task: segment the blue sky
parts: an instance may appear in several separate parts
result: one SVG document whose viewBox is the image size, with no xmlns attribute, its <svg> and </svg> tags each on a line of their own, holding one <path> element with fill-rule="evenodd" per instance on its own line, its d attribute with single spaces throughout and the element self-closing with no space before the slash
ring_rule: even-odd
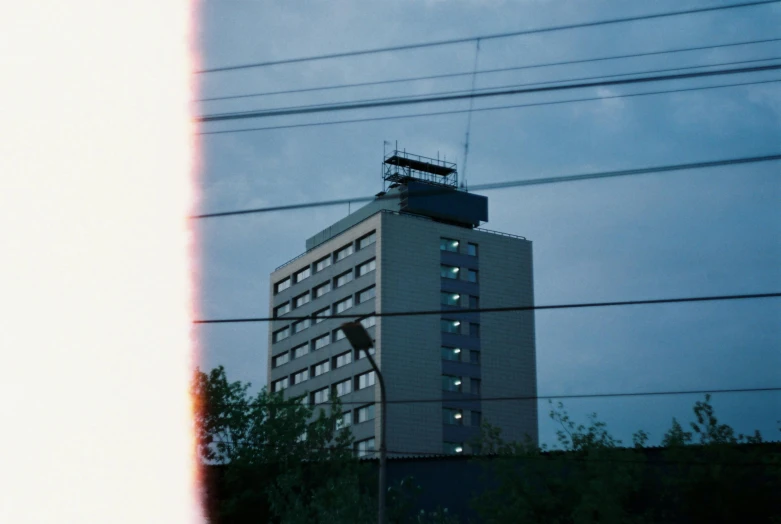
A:
<svg viewBox="0 0 781 524">
<path fill-rule="evenodd" d="M 781 291 L 781 164 L 756 164 L 484 192 L 489 198 L 489 228 L 525 236 L 534 242 L 536 302 L 543 304 Z M 471 184 L 566 174 L 779 153 L 781 149 L 781 83 L 473 113 L 467 175 Z M 540 395 L 781 386 L 781 300 L 766 300 L 537 312 L 537 352 Z M 202 68 L 500 32 L 720 4 L 725 2 L 513 1 L 284 2 L 207 0 L 201 1 L 197 42 Z M 466 114 L 218 135 L 200 136 L 199 213 L 373 194 L 382 189 L 379 173 L 383 141 L 397 141 L 410 152 L 462 161 Z M 304 251 L 304 239 L 347 214 L 345 206 L 204 220 L 197 222 L 199 307 L 201 318 L 261 316 L 268 314 L 268 274 L 278 266 Z M 479 69 L 484 69 L 781 37 L 781 4 L 481 42 Z M 475 44 L 424 49 L 198 76 L 201 98 L 472 70 Z M 734 61 L 781 57 L 781 43 L 770 43 L 477 76 L 477 88 Z M 202 325 L 194 330 L 203 369 L 223 364 L 230 378 L 265 385 L 268 329 L 264 324 Z M 595 411 L 626 441 L 636 429 L 645 429 L 656 442 L 675 416 L 688 421 L 696 396 L 566 401 L 575 416 Z M 470 77 L 197 104 L 199 114 L 468 89 Z M 714 397 L 717 413 L 742 433 L 757 429 L 777 440 L 781 393 L 744 393 Z M 781 73 L 772 71 L 735 76 L 478 100 L 474 108 L 776 79 Z M 202 130 L 231 129 L 468 108 L 465 102 L 210 124 Z M 551 442 L 555 428 L 541 416 L 542 441 Z"/>
</svg>

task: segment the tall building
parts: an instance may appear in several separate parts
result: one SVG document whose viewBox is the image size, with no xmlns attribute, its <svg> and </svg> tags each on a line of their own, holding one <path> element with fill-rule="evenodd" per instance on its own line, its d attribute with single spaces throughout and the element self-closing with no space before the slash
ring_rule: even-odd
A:
<svg viewBox="0 0 781 524">
<path fill-rule="evenodd" d="M 386 189 L 375 200 L 308 239 L 305 252 L 276 269 L 271 275 L 270 309 L 275 319 L 269 331 L 269 388 L 293 396 L 306 394 L 310 404 L 324 404 L 337 395 L 344 404 L 344 424 L 351 426 L 359 456 L 375 448 L 375 435 L 379 436 L 379 386 L 366 358 L 352 349 L 339 327 L 346 319 L 327 318 L 335 314 L 350 314 L 361 321 L 375 341 L 374 357 L 384 376 L 388 398 L 387 449 L 395 452 L 468 453 L 483 420 L 501 428 L 506 440 L 539 439 L 536 400 L 490 400 L 499 397 L 533 397 L 537 394 L 534 311 L 462 312 L 467 309 L 533 305 L 532 243 L 523 237 L 479 228 L 487 219 L 487 198 L 459 189 L 455 164 L 395 151 L 383 159 L 383 175 Z M 370 317 L 371 313 L 442 310 L 441 315 Z M 313 316 L 312 320 L 287 321 L 285 316 Z"/>
</svg>

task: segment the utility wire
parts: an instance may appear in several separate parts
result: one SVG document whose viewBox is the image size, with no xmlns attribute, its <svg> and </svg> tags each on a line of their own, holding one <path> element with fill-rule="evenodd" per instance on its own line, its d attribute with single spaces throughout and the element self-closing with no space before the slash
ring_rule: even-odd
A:
<svg viewBox="0 0 781 524">
<path fill-rule="evenodd" d="M 582 98 L 523 104 L 517 104 L 479 108 L 471 110 L 474 112 L 491 111 L 573 103 L 634 97 L 705 90 L 779 82 L 781 79 L 726 84 L 646 92 Z M 391 120 L 449 115 L 468 112 L 468 109 L 455 110 L 375 117 L 318 122 L 310 122 L 298 124 L 258 127 L 212 131 L 202 131 L 195 133 L 199 135 L 214 135 L 299 128 Z"/>
<path fill-rule="evenodd" d="M 351 314 L 338 314 L 326 316 L 314 314 L 301 316 L 239 318 L 193 320 L 194 324 L 213 324 L 284 321 L 347 319 L 378 317 L 397 317 L 428 316 L 432 315 L 451 316 L 472 313 L 483 313 L 514 312 L 544 310 L 573 309 L 642 305 L 683 303 L 773 298 L 781 297 L 781 291 L 772 293 L 688 297 L 657 299 L 582 303 L 499 307 L 489 308 L 465 308 L 449 310 L 432 310 L 389 312 L 374 312 L 361 315 Z"/>
<path fill-rule="evenodd" d="M 733 158 L 711 161 L 668 165 L 612 171 L 608 171 L 540 178 L 516 180 L 494 183 L 481 184 L 472 186 L 472 190 L 491 190 L 538 185 L 637 175 L 733 165 L 737 165 L 781 160 L 781 153 L 761 156 Z M 328 206 L 375 200 L 392 199 L 393 195 L 379 197 L 369 196 L 279 205 L 260 208 L 192 215 L 190 218 L 199 219 L 300 209 Z M 442 190 L 426 190 L 424 195 L 432 195 L 438 192 L 446 192 Z"/>
<path fill-rule="evenodd" d="M 574 89 L 638 84 L 652 82 L 689 79 L 696 78 L 779 70 L 781 65 L 767 65 L 742 68 L 665 75 L 593 82 L 526 88 L 518 88 L 486 92 L 442 95 L 424 97 L 412 99 L 360 102 L 350 103 L 337 103 L 326 105 L 293 107 L 277 109 L 204 115 L 196 118 L 196 122 L 210 122 L 304 114 L 395 106 L 439 102 L 444 102 L 471 99 L 534 93 L 551 92 Z"/>
<path fill-rule="evenodd" d="M 401 45 L 308 56 L 277 60 L 233 65 L 203 69 L 195 72 L 197 74 L 231 71 L 322 60 L 426 48 L 459 44 L 473 42 L 478 39 L 486 41 L 526 35 L 537 34 L 631 22 L 694 14 L 778 3 L 779 0 L 764 0 L 762 1 L 746 2 L 676 11 L 598 20 L 594 21 L 537 28 L 502 33 Z"/>
<path fill-rule="evenodd" d="M 483 70 L 472 72 L 449 73 L 434 75 L 411 77 L 365 82 L 331 85 L 294 89 L 202 98 L 193 101 L 197 102 L 205 102 L 245 98 L 249 98 L 317 91 L 331 90 L 410 82 L 465 76 L 496 73 L 557 66 L 630 58 L 721 48 L 736 46 L 757 44 L 781 41 L 781 38 L 772 38 L 714 45 L 691 47 L 649 52 L 637 53 L 582 59 L 553 62 Z"/>
</svg>

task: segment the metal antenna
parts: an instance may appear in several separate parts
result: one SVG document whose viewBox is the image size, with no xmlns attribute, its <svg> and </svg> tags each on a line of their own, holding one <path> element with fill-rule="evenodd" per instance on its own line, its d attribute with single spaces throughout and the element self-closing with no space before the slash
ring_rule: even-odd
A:
<svg viewBox="0 0 781 524">
<path fill-rule="evenodd" d="M 469 148 L 472 113 L 474 101 L 473 96 L 469 100 L 469 109 L 467 115 L 467 122 L 464 149 L 464 159 L 462 173 L 462 179 L 461 186 L 467 189 L 467 163 Z M 473 70 L 471 88 L 472 93 L 474 92 L 476 84 L 476 76 L 478 65 L 478 61 L 480 49 L 480 40 L 479 37 L 476 41 L 476 45 Z"/>
</svg>

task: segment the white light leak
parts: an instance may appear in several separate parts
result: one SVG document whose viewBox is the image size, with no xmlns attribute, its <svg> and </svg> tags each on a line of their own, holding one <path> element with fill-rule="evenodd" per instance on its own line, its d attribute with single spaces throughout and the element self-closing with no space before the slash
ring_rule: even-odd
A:
<svg viewBox="0 0 781 524">
<path fill-rule="evenodd" d="M 187 106 L 193 62 L 188 45 L 192 13 L 186 0 L 138 0 L 127 2 L 71 0 L 67 2 L 3 2 L 0 8 L 0 65 L 3 71 L 0 134 L 0 342 L 3 356 L 3 377 L 0 381 L 0 523 L 200 523 L 196 491 L 188 386 L 193 358 L 190 340 L 191 305 L 190 235 L 186 218 L 192 205 L 193 130 Z"/>
</svg>

